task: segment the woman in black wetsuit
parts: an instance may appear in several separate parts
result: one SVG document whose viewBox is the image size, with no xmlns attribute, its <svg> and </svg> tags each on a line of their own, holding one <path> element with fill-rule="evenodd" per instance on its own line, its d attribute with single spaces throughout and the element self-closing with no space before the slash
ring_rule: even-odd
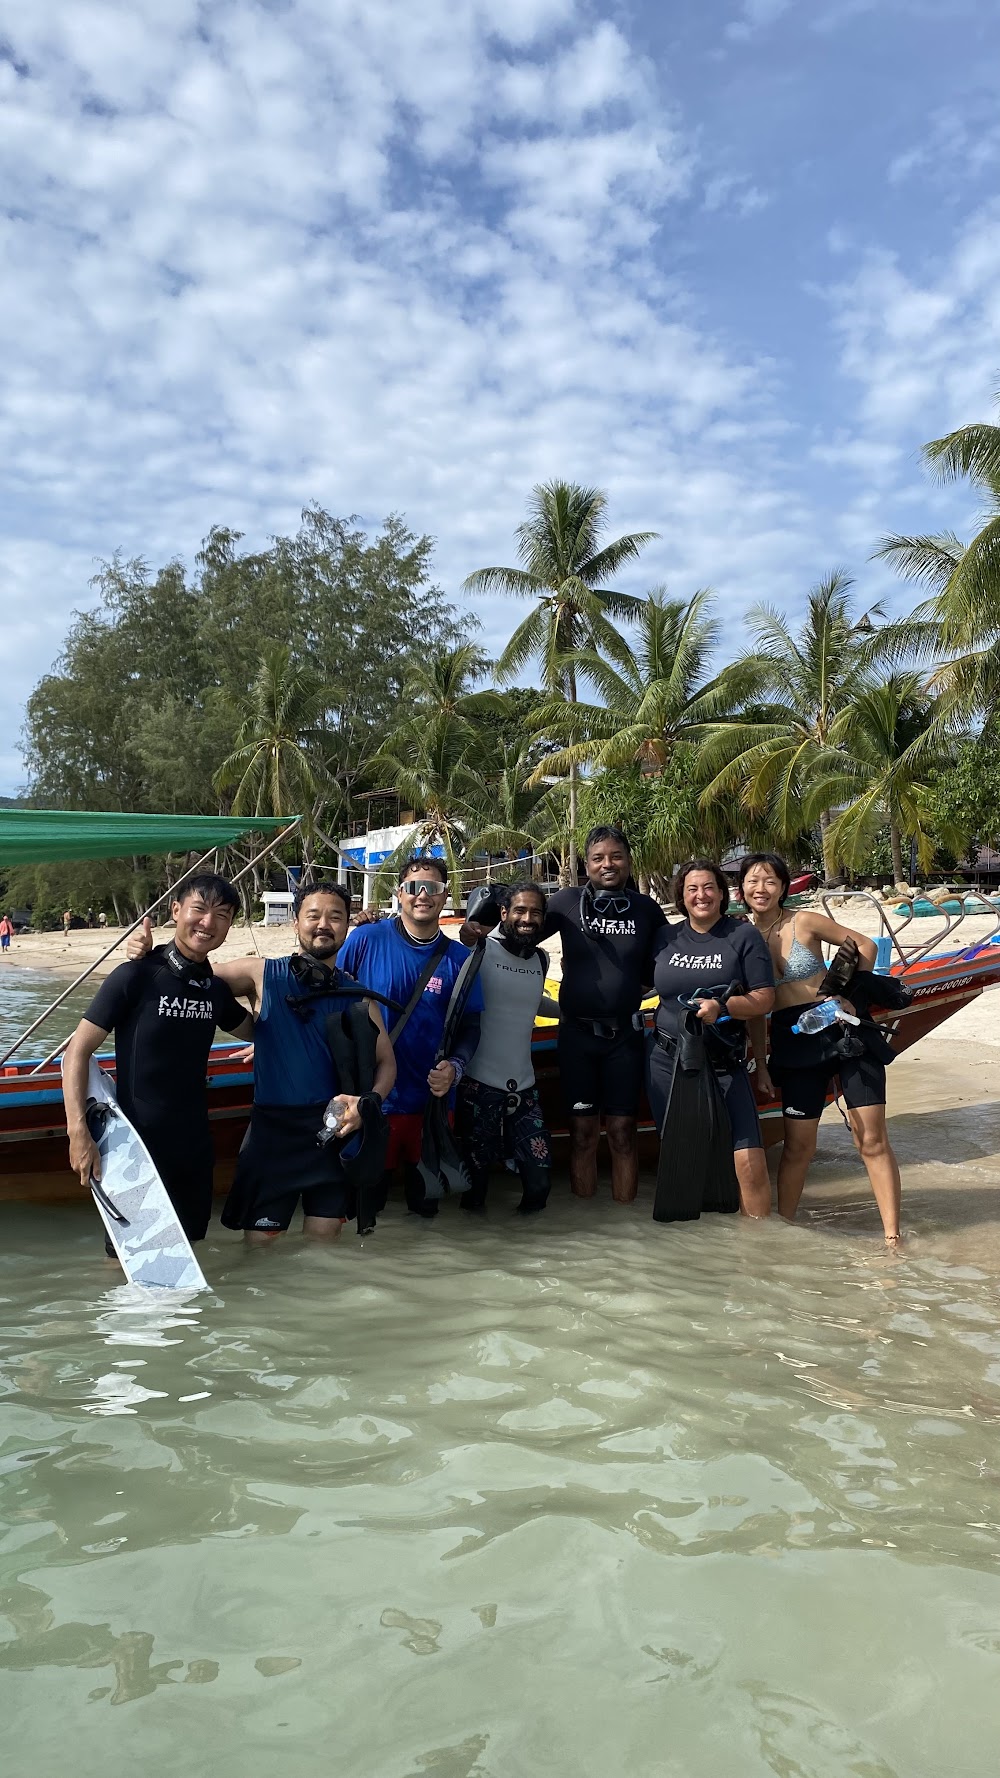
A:
<svg viewBox="0 0 1000 1778">
<path fill-rule="evenodd" d="M 698 1017 L 706 1027 L 715 1024 L 723 1014 L 739 1022 L 766 1016 L 774 1001 L 774 974 L 766 944 L 752 925 L 728 917 L 729 883 L 719 866 L 710 860 L 693 859 L 680 868 L 673 884 L 673 898 L 685 917 L 681 925 L 668 925 L 654 943 L 654 982 L 660 998 L 656 1014 L 656 1040 L 650 1054 L 649 1097 L 658 1128 L 662 1131 L 674 1068 L 674 1048 L 686 1008 L 680 1002 L 699 997 Z M 771 1211 L 771 1191 L 753 1091 L 745 1064 L 744 1037 L 730 1046 L 720 1082 L 731 1127 L 742 1213 L 765 1218 Z M 738 988 L 723 1003 L 711 991 L 728 989 L 735 982 Z"/>
</svg>

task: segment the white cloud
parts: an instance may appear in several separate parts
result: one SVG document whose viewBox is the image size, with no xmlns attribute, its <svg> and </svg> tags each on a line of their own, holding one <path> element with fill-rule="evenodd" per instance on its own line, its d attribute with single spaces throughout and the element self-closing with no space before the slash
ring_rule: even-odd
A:
<svg viewBox="0 0 1000 1778">
<path fill-rule="evenodd" d="M 770 196 L 744 175 L 729 173 L 720 173 L 709 178 L 705 183 L 703 203 L 705 210 L 711 213 L 722 210 L 734 211 L 741 216 L 748 216 L 767 207 L 770 201 Z"/>
<path fill-rule="evenodd" d="M 244 530 L 252 543 L 293 524 L 308 499 L 374 523 L 393 509 L 438 537 L 437 574 L 452 597 L 471 568 L 509 558 L 530 485 L 558 474 L 607 487 L 617 529 L 656 527 L 663 536 L 630 579 L 635 591 L 666 577 L 679 592 L 713 581 L 733 625 L 749 598 L 794 599 L 838 555 L 808 498 L 793 491 L 804 441 L 778 414 L 780 369 L 705 324 L 681 279 L 684 218 L 709 207 L 724 221 L 769 201 L 745 172 L 705 169 L 649 64 L 596 0 L 294 0 L 280 8 L 236 0 L 36 0 L 18 19 L 13 66 L 0 64 L 0 179 L 17 201 L 0 219 L 1 458 L 12 522 L 0 545 L 0 567 L 17 617 L 6 630 L 1 745 L 11 754 L 25 692 L 54 657 L 71 607 L 87 603 L 93 559 L 119 546 L 158 562 L 179 551 L 189 559 L 213 521 Z M 967 238 L 944 277 L 916 281 L 885 256 L 870 261 L 831 298 L 845 374 L 859 391 L 859 420 L 816 442 L 815 466 L 860 481 L 891 477 L 917 398 L 906 379 L 925 376 L 937 347 L 984 307 L 996 264 L 986 228 Z M 510 606 L 483 607 L 489 641 L 510 628 Z M 764 27 L 766 0 L 753 0 L 743 15 Z M 881 527 L 870 513 L 863 549 Z"/>
<path fill-rule="evenodd" d="M 730 23 L 726 30 L 726 36 L 735 41 L 746 40 L 758 31 L 766 29 L 772 24 L 794 4 L 794 0 L 743 0 L 738 18 Z"/>
<path fill-rule="evenodd" d="M 939 182 L 957 193 L 967 191 L 969 183 L 992 169 L 1000 159 L 1000 126 L 995 123 L 995 97 L 992 90 L 986 98 L 969 98 L 963 111 L 948 107 L 941 108 L 928 119 L 917 144 L 895 154 L 888 167 L 889 183 L 898 187 L 918 173 L 925 179 Z"/>
<path fill-rule="evenodd" d="M 155 0 L 39 0 L 19 19 L 13 58 L 28 74 L 3 66 L 0 173 L 19 205 L 0 219 L 0 341 L 6 373 L 0 396 L 0 455 L 19 522 L 0 547 L 0 564 L 20 617 L 7 631 L 3 746 L 10 752 L 29 685 L 51 662 L 72 604 L 85 604 L 93 558 L 120 546 L 155 560 L 193 551 L 211 522 L 230 523 L 255 538 L 292 524 L 309 498 L 375 520 L 396 508 L 439 537 L 438 571 L 452 594 L 470 568 L 507 555 L 532 482 L 559 473 L 608 486 L 621 528 L 656 525 L 667 533 L 647 576 L 734 571 L 751 591 L 774 547 L 772 503 L 756 501 L 740 459 L 769 405 L 768 369 L 740 361 L 681 312 L 655 243 L 670 205 L 690 187 L 692 155 L 621 29 L 568 0 L 426 0 L 416 9 L 383 0 L 297 0 L 280 11 L 222 0 L 206 15 L 193 1 L 164 8 Z M 730 439 L 705 453 L 699 439 L 723 419 Z M 511 613 L 485 612 L 495 637 Z"/>
<path fill-rule="evenodd" d="M 813 461 L 854 472 L 859 487 L 843 504 L 838 527 L 844 550 L 857 560 L 870 552 L 879 536 L 892 531 L 936 531 L 950 526 L 966 536 L 977 523 L 978 497 L 964 484 L 937 486 L 921 468 L 919 457 L 922 444 L 972 420 L 994 418 L 991 400 L 1000 354 L 1000 210 L 989 205 L 961 226 L 949 249 L 919 274 L 905 271 L 898 258 L 881 251 L 866 254 L 854 278 L 831 287 L 826 294 L 839 351 L 839 368 L 853 394 L 854 424 L 813 445 Z M 910 602 L 910 592 L 884 570 L 872 570 L 876 581 L 900 606 Z"/>
</svg>

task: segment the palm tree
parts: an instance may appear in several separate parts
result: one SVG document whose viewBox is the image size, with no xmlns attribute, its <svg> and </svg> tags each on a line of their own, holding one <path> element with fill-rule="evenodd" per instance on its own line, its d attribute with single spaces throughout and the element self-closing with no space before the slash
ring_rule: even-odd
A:
<svg viewBox="0 0 1000 1778">
<path fill-rule="evenodd" d="M 236 745 L 215 774 L 213 782 L 218 793 L 234 789 L 231 805 L 233 814 L 288 815 L 310 809 L 319 787 L 315 749 L 320 739 L 318 724 L 324 705 L 324 688 L 314 673 L 292 661 L 288 645 L 276 645 L 265 651 L 249 694 L 249 704 L 236 736 Z"/>
<path fill-rule="evenodd" d="M 631 621 L 639 611 L 639 600 L 608 588 L 607 583 L 625 562 L 636 559 L 655 532 L 633 533 L 605 543 L 607 495 L 596 489 L 556 480 L 535 486 L 529 499 L 527 520 L 516 531 L 520 567 L 488 567 L 471 574 L 464 583 L 467 592 L 533 598 L 536 606 L 515 630 L 496 665 L 499 680 L 510 681 L 533 659 L 540 661 L 543 686 L 555 698 L 577 703 L 577 668 L 572 656 L 582 649 L 620 661 L 622 643 L 614 620 Z M 575 762 L 569 770 L 569 808 L 570 828 L 567 869 L 572 881 L 576 878 L 577 773 Z"/>
<path fill-rule="evenodd" d="M 811 761 L 803 809 L 808 821 L 829 808 L 840 807 L 828 826 L 826 841 L 831 860 L 856 869 L 870 852 L 877 835 L 888 823 L 895 882 L 905 881 L 902 835 L 915 839 L 921 868 L 928 869 L 936 847 L 931 828 L 950 845 L 957 836 L 942 832 L 931 803 L 934 774 L 943 771 L 954 758 L 955 743 L 940 699 L 935 707 L 925 699 L 923 675 L 912 670 L 865 689 L 832 722 L 827 746 L 818 750 Z"/>
<path fill-rule="evenodd" d="M 375 781 L 396 790 L 402 802 L 413 809 L 418 818 L 414 830 L 384 863 L 382 875 L 376 879 L 376 891 L 382 889 L 407 853 L 441 843 L 450 874 L 453 899 L 460 894 L 460 858 L 481 787 L 481 775 L 476 768 L 476 735 L 466 718 L 439 709 L 428 716 L 420 710 L 407 717 L 385 741 L 370 763 Z"/>
<path fill-rule="evenodd" d="M 934 596 L 905 619 L 886 627 L 881 644 L 883 655 L 930 657 L 952 656 L 932 674 L 932 684 L 961 714 L 990 717 L 1000 705 L 1000 426 L 975 422 L 923 446 L 922 457 L 938 480 L 946 482 L 966 476 L 984 499 L 983 522 L 975 537 L 966 546 L 952 533 L 885 537 L 875 555 L 889 562 L 905 577 L 929 586 Z"/>
<path fill-rule="evenodd" d="M 535 727 L 556 738 L 583 735 L 546 758 L 535 774 L 567 771 L 571 765 L 586 764 L 607 768 L 638 764 L 647 772 L 662 770 L 679 743 L 702 741 L 711 724 L 732 713 L 738 689 L 732 668 L 711 676 L 709 665 L 721 628 L 710 612 L 714 595 L 707 588 L 695 594 L 689 602 L 667 599 L 663 588 L 654 589 L 639 608 L 635 645 L 623 641 L 618 666 L 591 651 L 580 650 L 573 662 L 604 700 L 599 704 L 553 702 L 539 710 Z"/>
<path fill-rule="evenodd" d="M 473 691 L 473 686 L 489 672 L 491 664 L 484 651 L 470 641 L 451 647 L 435 650 L 424 660 L 415 661 L 408 670 L 403 684 L 401 701 L 403 705 L 416 704 L 422 709 L 465 718 L 496 707 L 499 695 L 493 690 Z"/>
<path fill-rule="evenodd" d="M 465 843 L 465 857 L 470 860 L 478 853 L 504 853 L 510 863 L 527 847 L 533 854 L 550 850 L 555 841 L 557 821 L 553 786 L 532 769 L 531 738 L 522 736 L 499 743 L 498 755 L 499 770 L 484 778 L 472 811 L 471 824 Z"/>
<path fill-rule="evenodd" d="M 829 749 L 836 722 L 870 686 L 871 616 L 856 620 L 852 614 L 849 577 L 837 570 L 810 592 L 805 621 L 796 636 L 781 613 L 766 604 L 754 608 L 747 617 L 755 647 L 735 664 L 733 682 L 745 700 L 741 713 L 713 724 L 701 754 L 701 766 L 708 780 L 702 799 L 706 807 L 721 797 L 735 801 L 749 829 L 764 823 L 778 844 L 796 843 L 809 823 L 803 802 L 818 758 Z M 825 846 L 831 816 L 828 806 L 818 810 L 828 881 L 833 864 Z"/>
<path fill-rule="evenodd" d="M 323 758 L 324 734 L 318 726 L 326 704 L 325 689 L 313 671 L 293 662 L 289 646 L 275 645 L 265 651 L 249 693 L 249 705 L 238 730 L 235 746 L 214 775 L 213 786 L 219 794 L 232 790 L 231 810 L 235 814 L 304 815 L 301 833 L 305 874 L 310 874 L 316 822 L 324 803 L 335 788 Z M 261 879 L 255 866 L 252 875 L 254 900 L 260 895 Z"/>
</svg>

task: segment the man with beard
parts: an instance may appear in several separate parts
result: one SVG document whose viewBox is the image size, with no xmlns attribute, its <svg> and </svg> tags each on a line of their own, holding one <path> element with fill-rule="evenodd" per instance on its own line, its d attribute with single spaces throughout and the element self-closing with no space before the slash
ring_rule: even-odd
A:
<svg viewBox="0 0 1000 1778">
<path fill-rule="evenodd" d="M 613 1200 L 624 1203 L 634 1201 L 638 1186 L 637 1120 L 644 1075 L 645 1044 L 640 1009 L 644 991 L 653 983 L 653 942 L 667 921 L 656 901 L 630 886 L 632 860 L 627 838 L 616 826 L 597 826 L 588 833 L 583 849 L 587 881 L 582 888 L 565 888 L 549 898 L 541 939 L 558 934 L 563 942 L 558 1057 L 561 1086 L 569 1119 L 571 1188 L 577 1197 L 592 1198 L 597 1190 L 597 1149 L 602 1113 L 610 1151 Z"/>
<path fill-rule="evenodd" d="M 145 1143 L 189 1241 L 205 1237 L 212 1208 L 213 1154 L 205 1082 L 208 1059 L 217 1026 L 242 1039 L 252 1031 L 252 1019 L 234 997 L 231 986 L 212 971 L 207 956 L 225 942 L 239 899 L 233 884 L 212 872 L 191 877 L 172 904 L 173 941 L 153 949 L 150 921 L 128 948 L 129 961 L 116 967 L 102 983 L 70 1041 L 62 1067 L 71 1166 L 85 1187 L 101 1174 L 101 1158 L 86 1123 L 87 1081 L 90 1060 L 113 1029 L 115 1036 L 117 1098 L 123 1112 Z"/>
<path fill-rule="evenodd" d="M 540 1107 L 530 1046 L 534 1024 L 540 1009 L 558 1016 L 558 1006 L 544 996 L 548 959 L 538 945 L 546 910 L 546 897 L 538 884 L 528 880 L 472 894 L 461 936 L 469 944 L 486 943 L 479 975 L 484 1000 L 479 1042 L 457 1092 L 455 1130 L 471 1183 L 459 1202 L 464 1209 L 481 1212 L 485 1207 L 490 1167 L 513 1159 L 523 1185 L 518 1212 L 528 1214 L 544 1209 L 550 1191 L 552 1158 L 549 1134 Z M 491 930 L 497 907 L 500 913 L 499 923 Z"/>
<path fill-rule="evenodd" d="M 381 1106 L 395 1080 L 395 1062 L 378 1007 L 364 998 L 364 990 L 335 967 L 335 960 L 347 934 L 351 906 L 349 892 L 337 882 L 301 886 L 292 903 L 298 953 L 281 959 L 248 958 L 219 964 L 214 974 L 234 993 L 247 999 L 254 1010 L 254 1105 L 222 1217 L 224 1226 L 244 1230 L 249 1243 L 269 1242 L 288 1228 L 300 1198 L 304 1212 L 304 1234 L 314 1238 L 337 1238 L 353 1208 L 354 1191 L 342 1167 L 337 1144 L 317 1141 L 329 1100 L 340 1097 L 338 1137 L 347 1138 L 361 1129 L 364 1108 L 361 1095 L 341 1094 L 337 1066 L 327 1038 L 327 1018 L 339 1018 L 346 1008 L 363 1000 L 376 1033 L 374 1083 L 369 1096 Z"/>
</svg>

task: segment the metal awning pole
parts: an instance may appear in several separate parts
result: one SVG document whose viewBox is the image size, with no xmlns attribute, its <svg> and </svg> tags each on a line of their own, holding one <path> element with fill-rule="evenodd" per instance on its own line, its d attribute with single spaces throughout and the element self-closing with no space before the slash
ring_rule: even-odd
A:
<svg viewBox="0 0 1000 1778">
<path fill-rule="evenodd" d="M 92 962 L 69 986 L 20 1036 L 0 1060 L 0 1068 L 68 997 L 122 943 L 165 901 L 173 896 L 177 888 L 198 871 L 218 849 L 213 847 L 203 855 L 187 870 Z M 247 866 L 231 881 L 236 882 L 263 857 L 286 838 L 302 820 L 300 815 L 285 829 Z M 33 1074 L 41 1071 L 65 1049 L 70 1039 L 66 1038 L 55 1050 L 32 1070 Z"/>
</svg>

